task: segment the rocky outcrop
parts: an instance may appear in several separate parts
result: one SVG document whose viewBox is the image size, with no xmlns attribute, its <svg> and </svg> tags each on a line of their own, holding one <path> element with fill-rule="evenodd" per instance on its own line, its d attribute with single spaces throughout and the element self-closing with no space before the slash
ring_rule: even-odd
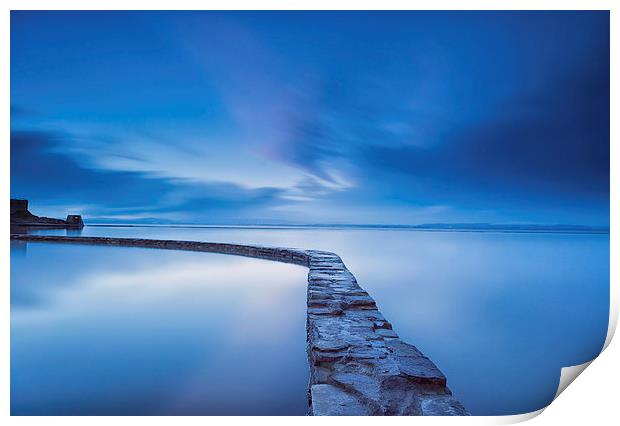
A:
<svg viewBox="0 0 620 426">
<path fill-rule="evenodd" d="M 10 223 L 11 227 L 36 227 L 69 228 L 82 228 L 84 224 L 80 215 L 68 215 L 66 220 L 44 217 L 33 215 L 28 209 L 28 200 L 12 199 L 10 201 Z"/>
<path fill-rule="evenodd" d="M 337 254 L 322 251 L 185 241 L 118 238 L 11 235 L 12 240 L 74 243 L 170 249 L 211 252 L 245 256 L 303 265 L 309 268 L 307 296 L 307 343 L 310 375 L 309 394 L 309 415 L 467 415 L 465 408 L 455 399 L 446 385 L 446 378 L 433 362 L 422 354 L 416 347 L 401 340 L 377 308 L 375 301 L 358 284 Z"/>
<path fill-rule="evenodd" d="M 10 202 L 10 212 L 11 216 L 31 215 L 30 214 L 28 210 L 28 200 L 15 199 L 11 199 Z"/>
<path fill-rule="evenodd" d="M 76 228 L 82 228 L 84 227 L 84 223 L 82 219 L 81 215 L 67 215 L 67 217 L 65 221 L 67 225 L 67 227 Z"/>
</svg>

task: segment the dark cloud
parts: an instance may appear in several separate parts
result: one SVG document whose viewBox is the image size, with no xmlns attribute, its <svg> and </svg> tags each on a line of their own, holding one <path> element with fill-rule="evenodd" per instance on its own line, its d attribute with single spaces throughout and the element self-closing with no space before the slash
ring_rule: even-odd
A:
<svg viewBox="0 0 620 426">
<path fill-rule="evenodd" d="M 67 129 L 67 133 L 16 131 L 48 124 L 18 108 L 12 109 L 11 172 L 12 195 L 63 203 L 88 203 L 137 214 L 176 214 L 182 212 L 218 219 L 276 211 L 285 215 L 337 204 L 355 221 L 358 211 L 376 211 L 382 222 L 398 221 L 417 208 L 443 206 L 461 220 L 472 211 L 495 218 L 549 222 L 609 221 L 609 12 L 466 12 L 399 12 L 158 14 L 92 13 L 78 14 L 21 12 L 12 29 L 12 103 L 55 113 L 45 120 Z M 258 180 L 274 188 L 248 189 L 220 182 L 192 183 L 186 179 L 214 179 L 220 178 L 256 188 Z M 96 150 L 73 138 L 71 126 L 100 135 L 89 137 Z M 215 167 L 202 173 L 200 157 L 210 155 L 234 170 Z M 124 151 L 117 135 L 133 135 L 133 148 Z M 105 167 L 146 172 L 105 171 Z M 81 37 L 73 36 L 77 19 Z M 186 160 L 192 174 L 183 174 Z M 148 149 L 149 161 L 139 159 Z M 223 43 L 211 43 L 218 35 Z"/>
<path fill-rule="evenodd" d="M 512 197 L 514 203 L 562 204 L 568 200 L 573 204 L 596 202 L 598 206 L 608 204 L 609 192 L 609 34 L 604 14 L 498 14 L 486 23 L 496 31 L 497 38 L 485 38 L 472 44 L 474 32 L 458 39 L 454 33 L 438 34 L 432 29 L 424 29 L 435 38 L 418 40 L 420 46 L 429 48 L 414 59 L 401 53 L 416 51 L 416 45 L 407 45 L 399 38 L 392 49 L 384 52 L 377 64 L 372 40 L 364 47 L 375 62 L 356 58 L 360 66 L 352 73 L 350 67 L 336 61 L 321 84 L 315 85 L 311 107 L 303 108 L 290 139 L 281 150 L 282 156 L 321 177 L 328 175 L 323 166 L 335 158 L 343 158 L 356 166 L 358 183 L 368 189 L 373 188 L 375 202 L 387 199 L 449 203 L 484 199 L 485 206 Z M 473 23 L 461 15 L 452 14 L 459 28 Z M 421 94 L 426 103 L 410 108 L 411 100 Z M 498 32 L 501 21 L 507 25 Z M 470 14 L 474 21 L 482 16 Z M 539 37 L 548 32 L 554 36 Z"/>
<path fill-rule="evenodd" d="M 30 199 L 41 204 L 52 204 L 89 205 L 93 215 L 111 214 L 140 214 L 156 216 L 161 213 L 172 212 L 182 212 L 194 214 L 198 219 L 202 215 L 215 212 L 236 211 L 270 205 L 281 195 L 281 190 L 269 188 L 255 189 L 245 189 L 233 184 L 219 183 L 198 183 L 175 179 L 154 178 L 141 173 L 109 171 L 89 168 L 80 165 L 73 157 L 57 152 L 71 140 L 72 135 L 43 131 L 12 131 L 11 136 L 11 196 Z"/>
<path fill-rule="evenodd" d="M 159 196 L 171 190 L 172 186 L 163 180 L 151 179 L 138 173 L 126 172 L 114 172 L 88 169 L 78 164 L 72 157 L 56 152 L 61 147 L 67 145 L 67 139 L 71 139 L 71 135 L 44 131 L 11 131 L 11 195 L 44 201 L 103 204 L 110 203 L 120 207 L 156 202 Z"/>
<path fill-rule="evenodd" d="M 481 120 L 451 130 L 437 143 L 429 147 L 419 147 L 405 142 L 399 145 L 370 144 L 360 149 L 360 160 L 369 167 L 381 170 L 385 173 L 395 172 L 440 188 L 453 187 L 455 192 L 480 193 L 503 198 L 512 193 L 522 199 L 547 197 L 558 200 L 570 198 L 608 202 L 609 194 L 609 77 L 608 43 L 603 43 L 593 47 L 588 56 L 580 58 L 581 64 L 572 68 L 557 69 L 552 80 L 541 82 L 536 91 L 520 93 L 502 103 L 497 110 L 488 112 Z M 411 181 L 407 179 L 401 189 L 406 192 Z"/>
<path fill-rule="evenodd" d="M 31 116 L 36 115 L 36 112 L 32 110 L 15 105 L 11 105 L 10 107 L 10 111 L 11 119 L 18 119 Z"/>
</svg>

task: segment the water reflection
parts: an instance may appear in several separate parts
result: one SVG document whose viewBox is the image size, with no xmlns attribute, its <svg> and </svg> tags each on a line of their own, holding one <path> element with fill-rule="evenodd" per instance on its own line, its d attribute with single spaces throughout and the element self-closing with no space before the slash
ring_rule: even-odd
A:
<svg viewBox="0 0 620 426">
<path fill-rule="evenodd" d="M 82 229 L 74 228 L 67 228 L 60 226 L 22 226 L 10 224 L 10 234 L 32 234 L 55 235 L 74 236 L 78 236 L 82 235 Z"/>
<path fill-rule="evenodd" d="M 562 367 L 580 364 L 593 358 L 600 351 L 607 330 L 609 301 L 609 235 L 468 233 L 389 230 L 267 229 L 171 228 L 99 228 L 86 226 L 82 235 L 181 239 L 323 249 L 338 252 L 363 287 L 369 291 L 402 338 L 420 347 L 447 374 L 449 387 L 473 414 L 514 414 L 532 411 L 547 405 L 554 396 Z"/>
<path fill-rule="evenodd" d="M 11 244 L 11 414 L 117 414 L 256 414 L 306 414 L 307 364 L 305 350 L 305 269 L 298 266 L 224 255 L 125 248 L 29 243 L 27 255 L 19 255 L 18 245 Z"/>
<path fill-rule="evenodd" d="M 11 256 L 25 256 L 27 255 L 27 251 L 28 243 L 24 241 L 15 240 L 11 240 L 10 245 L 10 252 Z"/>
</svg>

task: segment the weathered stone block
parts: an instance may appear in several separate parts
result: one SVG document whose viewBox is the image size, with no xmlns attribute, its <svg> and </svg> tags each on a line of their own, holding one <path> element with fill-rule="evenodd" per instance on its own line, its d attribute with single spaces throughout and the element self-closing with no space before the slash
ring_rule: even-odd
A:
<svg viewBox="0 0 620 426">
<path fill-rule="evenodd" d="M 365 407 L 358 401 L 356 397 L 330 384 L 316 384 L 311 387 L 311 414 L 317 416 L 361 416 L 369 414 Z"/>
</svg>

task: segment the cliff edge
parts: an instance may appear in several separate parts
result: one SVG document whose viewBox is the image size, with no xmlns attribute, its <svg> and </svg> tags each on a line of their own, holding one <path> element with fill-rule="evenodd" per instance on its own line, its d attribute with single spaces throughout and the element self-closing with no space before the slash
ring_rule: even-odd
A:
<svg viewBox="0 0 620 426">
<path fill-rule="evenodd" d="M 18 199 L 10 199 L 10 222 L 11 226 L 36 227 L 49 227 L 72 228 L 82 228 L 84 225 L 83 221 L 80 215 L 68 215 L 66 220 L 37 216 L 31 213 L 28 209 L 28 200 Z"/>
</svg>

